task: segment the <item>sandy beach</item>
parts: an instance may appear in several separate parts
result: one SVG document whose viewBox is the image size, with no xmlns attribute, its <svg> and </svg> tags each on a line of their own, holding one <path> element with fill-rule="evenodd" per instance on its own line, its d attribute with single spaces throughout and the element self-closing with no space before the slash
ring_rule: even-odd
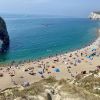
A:
<svg viewBox="0 0 100 100">
<path fill-rule="evenodd" d="M 72 80 L 80 74 L 87 74 L 91 71 L 93 71 L 100 67 L 100 37 L 98 37 L 97 40 L 90 45 L 86 47 L 79 50 L 78 50 L 71 52 L 59 55 L 53 57 L 49 57 L 45 59 L 43 59 L 36 61 L 26 62 L 23 64 L 8 66 L 4 67 L 0 67 L 0 90 L 1 90 L 12 87 L 21 86 L 27 86 L 25 85 L 30 84 L 38 81 L 49 77 L 51 76 L 56 78 L 57 80 L 62 79 L 70 79 Z M 98 32 L 100 35 L 100 30 Z"/>
</svg>

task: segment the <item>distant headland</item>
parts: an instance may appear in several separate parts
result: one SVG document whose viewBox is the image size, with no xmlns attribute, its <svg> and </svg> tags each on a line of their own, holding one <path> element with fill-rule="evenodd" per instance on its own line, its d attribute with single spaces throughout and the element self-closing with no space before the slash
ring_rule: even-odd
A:
<svg viewBox="0 0 100 100">
<path fill-rule="evenodd" d="M 95 20 L 100 20 L 100 11 L 96 12 L 91 12 L 89 16 L 90 19 Z"/>
</svg>

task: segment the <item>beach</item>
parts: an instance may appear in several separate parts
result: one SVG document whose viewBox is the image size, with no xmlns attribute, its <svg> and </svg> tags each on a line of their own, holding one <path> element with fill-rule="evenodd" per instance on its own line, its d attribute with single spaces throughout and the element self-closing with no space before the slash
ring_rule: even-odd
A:
<svg viewBox="0 0 100 100">
<path fill-rule="evenodd" d="M 35 82 L 37 82 L 43 79 L 45 79 L 52 76 L 53 78 L 54 76 L 57 80 L 64 79 L 73 80 L 81 74 L 88 74 L 92 71 L 96 70 L 96 69 L 100 68 L 100 34 L 100 30 L 98 30 L 98 34 L 99 34 L 97 39 L 90 45 L 86 47 L 79 50 L 78 50 L 71 52 L 59 55 L 53 56 L 55 57 L 50 57 L 43 59 L 35 61 L 26 62 L 22 64 L 15 65 L 15 64 L 4 67 L 0 67 L 0 89 L 1 91 L 7 88 L 19 86 L 25 86 L 31 84 Z"/>
</svg>

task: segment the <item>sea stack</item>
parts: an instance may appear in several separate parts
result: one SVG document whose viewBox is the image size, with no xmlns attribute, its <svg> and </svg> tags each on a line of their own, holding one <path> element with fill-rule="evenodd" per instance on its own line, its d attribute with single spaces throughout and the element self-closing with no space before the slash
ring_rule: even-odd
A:
<svg viewBox="0 0 100 100">
<path fill-rule="evenodd" d="M 0 17 L 0 39 L 2 42 L 0 50 L 0 53 L 6 53 L 8 51 L 10 42 L 9 37 L 7 30 L 6 24 L 4 20 L 2 20 L 4 19 Z"/>
</svg>

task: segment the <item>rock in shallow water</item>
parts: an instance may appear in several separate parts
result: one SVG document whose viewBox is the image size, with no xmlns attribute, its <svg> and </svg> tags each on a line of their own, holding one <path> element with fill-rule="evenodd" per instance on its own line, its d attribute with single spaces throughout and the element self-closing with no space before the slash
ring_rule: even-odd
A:
<svg viewBox="0 0 100 100">
<path fill-rule="evenodd" d="M 2 20 L 4 19 L 0 17 L 0 39 L 2 42 L 2 44 L 0 49 L 0 53 L 4 53 L 8 51 L 10 42 L 9 37 L 7 30 L 6 24 L 4 20 Z"/>
</svg>

